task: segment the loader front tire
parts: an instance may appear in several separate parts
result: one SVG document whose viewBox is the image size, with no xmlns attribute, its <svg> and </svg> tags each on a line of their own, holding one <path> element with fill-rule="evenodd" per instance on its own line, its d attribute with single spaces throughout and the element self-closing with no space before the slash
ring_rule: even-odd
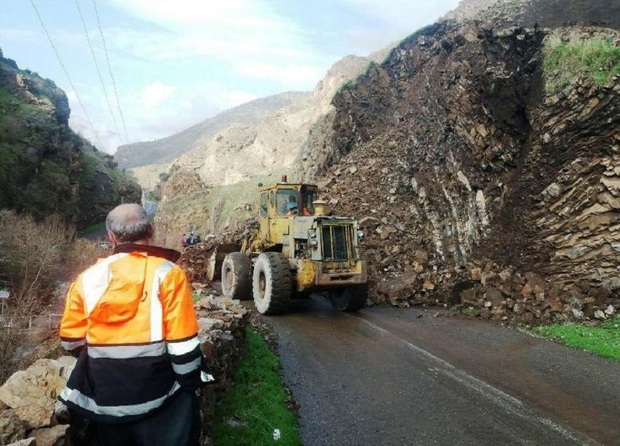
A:
<svg viewBox="0 0 620 446">
<path fill-rule="evenodd" d="M 244 300 L 248 300 L 252 298 L 252 291 L 251 260 L 245 255 L 240 252 L 234 252 L 226 255 L 222 264 L 221 275 L 221 285 L 224 296 L 234 299 Z"/>
<path fill-rule="evenodd" d="M 253 295 L 256 308 L 259 313 L 268 315 L 271 314 L 279 314 L 285 312 L 288 307 L 290 301 L 292 288 L 292 278 L 290 268 L 288 261 L 281 253 L 275 252 L 264 252 L 259 255 L 255 262 L 253 276 Z"/>
</svg>

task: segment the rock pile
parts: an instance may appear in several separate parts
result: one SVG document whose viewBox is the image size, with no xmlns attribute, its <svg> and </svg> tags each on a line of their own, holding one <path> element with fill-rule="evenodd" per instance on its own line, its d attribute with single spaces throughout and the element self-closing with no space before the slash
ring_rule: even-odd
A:
<svg viewBox="0 0 620 446">
<path fill-rule="evenodd" d="M 64 386 L 75 364 L 75 358 L 65 356 L 58 359 L 41 359 L 26 370 L 15 373 L 0 389 L 0 444 L 4 445 L 63 446 L 69 444 L 76 446 L 88 446 L 95 444 L 92 433 L 85 432 L 86 427 L 78 420 L 72 420 L 71 424 L 55 410 L 56 397 Z M 249 322 L 249 313 L 235 301 L 210 294 L 206 294 L 203 287 L 196 284 L 195 289 L 206 296 L 195 305 L 199 322 L 201 347 L 216 381 L 201 392 L 203 423 L 203 438 L 201 444 L 210 446 L 215 402 L 231 387 L 233 374 L 239 364 L 245 343 L 245 328 Z"/>
<path fill-rule="evenodd" d="M 216 249 L 231 247 L 236 246 L 235 252 L 256 222 L 253 218 L 244 222 L 241 222 L 239 226 L 242 229 L 222 232 L 221 233 L 195 245 L 188 246 L 182 250 L 182 254 L 178 262 L 180 266 L 184 269 L 190 281 L 200 284 L 209 284 L 214 276 L 212 270 L 214 267 L 212 260 Z"/>
<path fill-rule="evenodd" d="M 0 444 L 7 445 L 29 437 L 35 438 L 36 443 L 27 443 L 39 445 L 62 445 L 70 425 L 58 423 L 54 415 L 55 401 L 57 396 L 64 386 L 75 364 L 75 359 L 70 357 L 63 357 L 57 360 L 47 359 L 41 359 L 24 371 L 20 371 L 11 376 L 0 390 Z"/>
<path fill-rule="evenodd" d="M 355 84 L 343 89 L 335 99 L 336 113 L 321 127 L 329 131 L 313 138 L 315 144 L 302 164 L 310 177 L 315 173 L 335 214 L 356 216 L 364 230 L 363 253 L 369 263 L 372 299 L 400 306 L 415 304 L 461 305 L 484 317 L 528 324 L 584 318 L 606 318 L 620 308 L 618 199 L 620 195 L 620 133 L 620 80 L 616 75 L 602 86 L 587 78 L 578 78 L 555 94 L 543 84 L 554 80 L 543 72 L 542 59 L 545 39 L 553 37 L 563 41 L 598 36 L 616 43 L 620 34 L 610 29 L 586 28 L 549 30 L 516 28 L 494 29 L 475 23 L 462 25 L 438 24 L 421 31 L 400 44 L 383 64 L 373 66 Z"/>
</svg>

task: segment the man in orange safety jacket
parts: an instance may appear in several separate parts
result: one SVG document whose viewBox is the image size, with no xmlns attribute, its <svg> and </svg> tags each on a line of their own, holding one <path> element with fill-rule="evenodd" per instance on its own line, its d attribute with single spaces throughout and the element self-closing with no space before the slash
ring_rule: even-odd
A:
<svg viewBox="0 0 620 446">
<path fill-rule="evenodd" d="M 78 357 L 76 365 L 59 399 L 72 410 L 87 418 L 97 422 L 101 445 L 198 445 L 200 433 L 200 418 L 196 389 L 213 378 L 207 371 L 197 335 L 198 327 L 186 274 L 174 263 L 181 255 L 176 251 L 149 245 L 154 231 L 143 208 L 136 204 L 123 204 L 112 210 L 105 219 L 108 235 L 114 246 L 113 254 L 84 271 L 72 284 L 68 293 L 60 334 L 63 347 Z"/>
</svg>

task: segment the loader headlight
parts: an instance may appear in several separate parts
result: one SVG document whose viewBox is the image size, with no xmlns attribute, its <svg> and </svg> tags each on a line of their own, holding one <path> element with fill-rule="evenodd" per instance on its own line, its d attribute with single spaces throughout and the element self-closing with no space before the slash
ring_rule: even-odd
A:
<svg viewBox="0 0 620 446">
<path fill-rule="evenodd" d="M 361 230 L 358 230 L 357 233 L 357 235 L 359 239 L 363 238 L 364 234 L 365 233 Z"/>
<path fill-rule="evenodd" d="M 316 232 L 314 229 L 310 229 L 308 233 L 308 241 L 309 245 L 313 247 L 317 247 L 318 246 L 317 235 L 316 237 Z"/>
</svg>

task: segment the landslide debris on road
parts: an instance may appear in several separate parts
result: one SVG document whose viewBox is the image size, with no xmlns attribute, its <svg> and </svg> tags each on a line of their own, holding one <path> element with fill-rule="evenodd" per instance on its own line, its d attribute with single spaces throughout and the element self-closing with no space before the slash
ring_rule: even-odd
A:
<svg viewBox="0 0 620 446">
<path fill-rule="evenodd" d="M 226 231 L 197 244 L 185 247 L 179 260 L 178 263 L 186 273 L 190 282 L 195 282 L 203 285 L 209 288 L 210 282 L 208 278 L 209 260 L 215 249 L 220 246 L 231 244 L 241 244 L 255 221 L 253 218 L 240 225 L 243 229 Z"/>
<path fill-rule="evenodd" d="M 484 318 L 540 323 L 578 318 L 606 318 L 620 308 L 619 294 L 620 210 L 620 77 L 613 74 L 603 85 L 586 76 L 576 77 L 556 92 L 549 87 L 560 73 L 544 73 L 544 48 L 550 37 L 566 42 L 599 38 L 620 46 L 620 34 L 612 29 L 588 27 L 550 29 L 516 27 L 497 29 L 476 21 L 462 24 L 444 23 L 425 28 L 402 42 L 382 65 L 374 65 L 354 84 L 343 89 L 334 99 L 336 110 L 310 137 L 312 147 L 301 167 L 307 178 L 317 177 L 336 214 L 357 216 L 367 233 L 363 246 L 371 271 L 373 298 L 400 306 L 423 303 L 463 305 Z"/>
</svg>

